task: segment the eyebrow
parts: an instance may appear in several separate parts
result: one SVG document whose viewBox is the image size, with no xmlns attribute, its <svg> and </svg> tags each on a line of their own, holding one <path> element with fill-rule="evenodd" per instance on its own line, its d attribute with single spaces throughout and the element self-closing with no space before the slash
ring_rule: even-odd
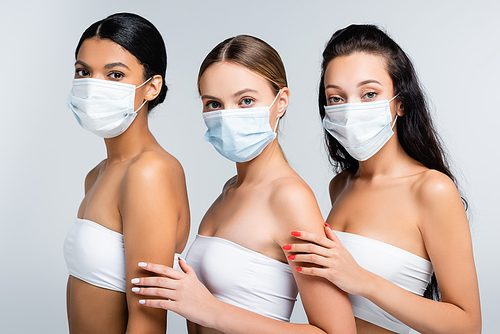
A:
<svg viewBox="0 0 500 334">
<path fill-rule="evenodd" d="M 127 69 L 129 69 L 129 67 L 124 64 L 120 62 L 114 62 L 116 63 L 111 63 L 104 66 L 105 69 L 110 69 L 116 67 L 123 67 Z"/>
<path fill-rule="evenodd" d="M 239 91 L 234 94 L 233 93 L 233 97 L 236 97 L 245 93 L 251 92 L 256 93 L 258 93 L 258 91 L 248 88 L 244 88 L 246 89 L 243 89 Z"/>
<path fill-rule="evenodd" d="M 88 68 L 91 67 L 84 62 L 79 60 L 78 59 L 75 63 L 76 66 L 78 64 Z"/>
<path fill-rule="evenodd" d="M 378 85 L 383 86 L 379 81 L 372 79 L 368 79 L 370 80 L 365 80 L 358 83 L 356 87 L 358 88 L 364 85 L 371 83 L 380 84 Z M 326 86 L 325 89 L 330 88 L 337 89 L 341 90 L 341 87 L 331 84 L 330 84 Z"/>
<path fill-rule="evenodd" d="M 204 95 L 200 98 L 205 99 L 209 99 L 218 100 L 218 98 L 210 95 Z"/>
<path fill-rule="evenodd" d="M 371 83 L 375 83 L 381 86 L 383 86 L 379 81 L 372 79 L 368 79 L 370 80 L 366 80 L 362 81 L 359 83 L 357 85 L 358 88 L 364 85 Z"/>
<path fill-rule="evenodd" d="M 246 88 L 239 91 L 234 94 L 233 93 L 233 97 L 237 97 L 245 93 L 251 92 L 256 93 L 258 93 L 258 91 L 248 88 Z M 205 99 L 211 99 L 218 100 L 220 99 L 214 96 L 208 95 L 204 95 L 200 98 Z"/>
<path fill-rule="evenodd" d="M 114 63 L 107 64 L 103 67 L 106 69 L 110 69 L 116 67 L 123 67 L 130 70 L 128 66 L 127 66 L 123 63 L 119 62 L 116 62 Z M 90 66 L 84 62 L 80 60 L 77 60 L 75 63 L 76 66 L 78 64 L 88 68 L 90 68 Z"/>
</svg>

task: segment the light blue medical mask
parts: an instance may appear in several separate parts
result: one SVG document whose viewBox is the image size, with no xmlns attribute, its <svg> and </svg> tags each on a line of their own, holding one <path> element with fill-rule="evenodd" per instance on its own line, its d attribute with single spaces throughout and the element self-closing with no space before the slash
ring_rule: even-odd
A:
<svg viewBox="0 0 500 334">
<path fill-rule="evenodd" d="M 270 128 L 269 119 L 270 109 L 280 94 L 281 89 L 269 107 L 261 107 L 230 109 L 219 110 L 203 113 L 204 121 L 208 129 L 203 140 L 210 142 L 221 155 L 230 160 L 236 162 L 246 162 L 251 160 L 260 154 L 268 144 L 276 138 L 276 131 L 279 119 L 276 121 L 276 125 L 274 131 Z"/>
<path fill-rule="evenodd" d="M 135 90 L 150 81 L 152 77 L 137 87 L 133 85 L 129 84 L 99 79 L 87 78 L 73 80 L 73 86 L 67 100 L 67 105 L 72 111 L 79 124 L 85 129 L 103 138 L 110 138 L 115 137 L 123 133 L 131 124 L 137 115 L 137 112 L 147 103 L 146 99 L 136 111 L 134 108 Z"/>
<path fill-rule="evenodd" d="M 346 150 L 352 157 L 359 161 L 364 161 L 370 158 L 380 150 L 393 135 L 393 128 L 396 122 L 397 113 L 393 123 L 389 103 L 399 95 L 399 93 L 390 100 L 383 100 L 371 102 L 355 103 L 347 103 L 335 105 L 325 106 L 325 117 L 323 121 L 323 126 Z"/>
</svg>

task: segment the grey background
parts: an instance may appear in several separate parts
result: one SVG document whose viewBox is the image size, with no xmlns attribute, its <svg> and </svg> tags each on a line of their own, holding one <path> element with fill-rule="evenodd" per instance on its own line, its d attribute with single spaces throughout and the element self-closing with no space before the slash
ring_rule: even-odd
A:
<svg viewBox="0 0 500 334">
<path fill-rule="evenodd" d="M 0 27 L 0 116 L 0 333 L 66 333 L 65 288 L 67 274 L 62 252 L 63 241 L 74 220 L 78 206 L 83 196 L 83 181 L 87 172 L 105 156 L 103 140 L 81 129 L 65 105 L 73 75 L 74 49 L 81 34 L 90 24 L 112 13 L 128 10 L 144 16 L 156 25 L 164 37 L 168 51 L 168 84 L 170 89 L 166 101 L 151 117 L 151 129 L 160 143 L 181 161 L 185 169 L 192 213 L 192 231 L 188 247 L 204 213 L 219 193 L 224 182 L 235 173 L 234 165 L 218 155 L 209 143 L 203 142 L 204 127 L 196 85 L 197 70 L 205 55 L 218 43 L 228 37 L 243 33 L 258 36 L 276 48 L 283 58 L 288 74 L 291 97 L 289 109 L 281 128 L 281 142 L 290 163 L 313 189 L 325 217 L 330 208 L 327 185 L 333 174 L 327 161 L 316 103 L 322 49 L 333 32 L 352 23 L 374 23 L 386 29 L 412 58 L 431 101 L 436 125 L 450 154 L 453 168 L 471 206 L 471 225 L 481 296 L 484 333 L 496 333 L 500 327 L 497 304 L 500 297 L 498 256 L 500 252 L 498 206 L 499 116 L 497 80 L 500 76 L 498 34 L 500 26 L 498 1 L 244 1 L 225 0 L 213 1 L 2 1 Z M 183 319 L 171 313 L 169 317 L 169 333 L 185 333 Z M 305 321 L 303 310 L 297 304 L 292 321 Z"/>
</svg>

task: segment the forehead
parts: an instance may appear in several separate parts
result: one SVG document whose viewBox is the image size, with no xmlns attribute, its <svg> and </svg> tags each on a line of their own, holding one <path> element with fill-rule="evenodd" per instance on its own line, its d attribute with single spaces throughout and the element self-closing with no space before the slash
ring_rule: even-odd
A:
<svg viewBox="0 0 500 334">
<path fill-rule="evenodd" d="M 271 90 L 271 85 L 265 78 L 241 65 L 229 62 L 218 62 L 207 68 L 200 79 L 200 90 L 202 94 L 219 95 L 223 95 L 226 93 L 236 92 L 242 89 L 251 88 L 259 91 L 268 89 Z"/>
<path fill-rule="evenodd" d="M 82 44 L 77 55 L 77 60 L 81 60 L 90 65 L 98 66 L 104 64 L 108 64 L 117 62 L 121 62 L 130 67 L 133 66 L 138 66 L 142 68 L 142 66 L 135 56 L 118 44 L 108 39 L 88 38 Z"/>
<path fill-rule="evenodd" d="M 347 84 L 352 83 L 356 84 L 363 80 L 372 79 L 387 82 L 388 79 L 392 84 L 386 65 L 386 61 L 384 57 L 380 55 L 359 52 L 350 55 L 338 57 L 331 60 L 326 69 L 325 74 L 325 84 L 331 84 L 334 82 L 341 81 Z"/>
</svg>

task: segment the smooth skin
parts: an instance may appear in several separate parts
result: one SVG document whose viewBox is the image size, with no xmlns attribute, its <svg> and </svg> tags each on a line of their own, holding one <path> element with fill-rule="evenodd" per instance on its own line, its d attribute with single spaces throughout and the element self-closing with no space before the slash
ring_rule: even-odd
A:
<svg viewBox="0 0 500 334">
<path fill-rule="evenodd" d="M 325 237 L 323 226 L 324 222 L 312 191 L 287 163 L 275 138 L 261 154 L 249 162 L 237 163 L 237 175 L 227 182 L 222 192 L 203 218 L 199 230 L 200 235 L 226 239 L 276 260 L 288 263 L 282 246 L 289 244 L 294 240 L 289 232 L 295 229 L 306 230 Z M 137 293 L 146 296 L 161 296 L 162 299 L 144 301 L 146 306 L 174 311 L 189 320 L 189 334 L 239 333 L 355 333 L 354 319 L 348 296 L 334 285 L 322 278 L 300 275 L 295 269 L 297 265 L 307 265 L 288 261 L 294 275 L 310 324 L 293 324 L 272 319 L 220 301 L 213 296 L 197 278 L 192 268 L 180 260 L 183 273 L 164 266 L 148 263 L 144 269 L 169 278 L 139 278 Z M 205 112 L 224 109 L 270 106 L 276 94 L 266 79 L 241 66 L 225 62 L 212 64 L 201 77 L 200 88 Z M 289 98 L 289 90 L 284 86 L 270 111 L 270 127 L 274 130 L 277 120 L 285 114 Z"/>
<path fill-rule="evenodd" d="M 302 268 L 301 275 L 325 278 L 348 293 L 365 297 L 410 327 L 422 333 L 481 333 L 481 317 L 478 286 L 469 227 L 463 204 L 455 185 L 449 177 L 435 170 L 430 170 L 408 156 L 400 146 L 395 126 L 394 134 L 384 147 L 370 159 L 360 162 L 358 171 L 355 175 L 345 171 L 334 177 L 330 184 L 330 192 L 332 208 L 327 220 L 332 229 L 325 227 L 328 239 L 321 235 L 300 231 L 299 239 L 310 243 L 292 244 L 290 252 L 296 255 L 294 260 L 315 264 L 324 268 Z M 382 278 L 360 267 L 334 234 L 336 230 L 368 237 L 395 246 L 431 261 L 437 278 L 443 302 L 432 301 L 409 292 Z M 325 72 L 325 85 L 328 104 L 390 100 L 394 95 L 392 81 L 387 71 L 384 57 L 363 53 L 357 53 L 332 59 Z M 356 318 L 357 333 L 388 333 L 392 332 Z M 404 117 L 404 112 L 397 98 L 390 103 L 393 118 Z"/>
<path fill-rule="evenodd" d="M 70 334 L 156 333 L 166 333 L 166 311 L 141 307 L 137 294 L 132 293 L 130 280 L 142 273 L 136 262 L 146 259 L 172 267 L 175 252 L 181 253 L 188 239 L 190 218 L 184 174 L 181 164 L 159 145 L 148 129 L 147 102 L 139 111 L 134 121 L 124 133 L 114 138 L 105 139 L 107 158 L 90 171 L 85 180 L 85 196 L 78 211 L 78 217 L 89 220 L 122 234 L 124 238 L 126 264 L 127 294 L 94 286 L 72 276 L 68 278 L 67 293 L 67 308 Z M 112 41 L 93 38 L 84 41 L 79 51 L 75 65 L 75 78 L 92 78 L 132 84 L 138 86 L 148 79 L 143 77 L 143 67 L 133 55 Z M 151 101 L 159 94 L 162 82 L 161 75 L 156 75 L 147 83 L 135 91 L 135 111 L 145 100 Z"/>
</svg>

